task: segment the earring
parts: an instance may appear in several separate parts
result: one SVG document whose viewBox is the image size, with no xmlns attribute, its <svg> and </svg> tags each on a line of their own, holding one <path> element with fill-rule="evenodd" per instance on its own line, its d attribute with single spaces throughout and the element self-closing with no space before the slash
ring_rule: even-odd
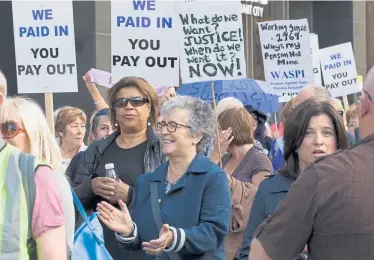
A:
<svg viewBox="0 0 374 260">
<path fill-rule="evenodd" d="M 148 128 L 150 125 L 151 127 L 151 124 L 148 118 L 147 123 Z"/>
<path fill-rule="evenodd" d="M 118 127 L 118 122 L 117 122 L 113 125 L 116 127 Z"/>
</svg>

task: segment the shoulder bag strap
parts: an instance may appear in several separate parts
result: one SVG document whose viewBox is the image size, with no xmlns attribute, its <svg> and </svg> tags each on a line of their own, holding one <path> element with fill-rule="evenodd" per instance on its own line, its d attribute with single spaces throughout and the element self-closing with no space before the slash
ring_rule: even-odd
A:
<svg viewBox="0 0 374 260">
<path fill-rule="evenodd" d="M 155 222 L 158 230 L 159 231 L 161 230 L 163 223 L 161 217 L 161 213 L 159 204 L 158 199 L 158 182 L 151 182 L 150 185 L 151 197 L 151 201 L 153 216 Z M 178 254 L 174 252 L 168 252 L 167 254 L 171 260 L 180 260 L 180 258 Z"/>
<path fill-rule="evenodd" d="M 158 182 L 151 182 L 150 186 L 151 190 L 151 199 L 152 209 L 154 220 L 156 224 L 158 231 L 160 231 L 162 227 L 162 222 L 160 209 L 158 199 Z"/>
</svg>

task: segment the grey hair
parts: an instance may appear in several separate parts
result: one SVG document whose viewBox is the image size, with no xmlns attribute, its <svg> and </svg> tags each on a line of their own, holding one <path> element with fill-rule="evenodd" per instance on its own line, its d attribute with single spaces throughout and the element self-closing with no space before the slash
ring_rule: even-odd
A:
<svg viewBox="0 0 374 260">
<path fill-rule="evenodd" d="M 234 97 L 228 97 L 221 99 L 218 103 L 216 109 L 216 115 L 217 117 L 223 112 L 231 108 L 237 107 L 240 108 L 244 107 L 244 104 L 238 99 Z"/>
<path fill-rule="evenodd" d="M 322 102 L 323 101 L 327 101 L 332 98 L 332 96 L 328 89 L 322 86 L 318 85 L 309 85 L 302 89 L 300 92 L 304 90 L 307 90 L 313 93 L 314 97 L 318 99 Z"/>
<path fill-rule="evenodd" d="M 172 110 L 179 109 L 185 110 L 189 112 L 189 117 L 187 123 L 190 128 L 190 136 L 198 135 L 202 135 L 203 137 L 197 145 L 197 152 L 201 152 L 206 153 L 211 141 L 215 134 L 216 128 L 216 123 L 215 114 L 210 104 L 203 100 L 198 98 L 194 98 L 189 96 L 177 96 L 172 99 L 164 103 L 161 109 L 161 116 L 164 116 L 172 111 Z"/>
</svg>

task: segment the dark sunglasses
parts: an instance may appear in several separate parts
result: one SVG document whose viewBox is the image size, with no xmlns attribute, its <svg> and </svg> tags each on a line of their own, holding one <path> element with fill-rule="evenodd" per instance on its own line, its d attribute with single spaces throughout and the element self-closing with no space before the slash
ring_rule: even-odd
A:
<svg viewBox="0 0 374 260">
<path fill-rule="evenodd" d="M 23 132 L 25 133 L 26 131 L 20 127 L 18 123 L 14 121 L 5 121 L 4 123 L 0 124 L 1 134 L 4 139 L 7 139 L 12 138 L 16 136 L 21 132 Z"/>
<path fill-rule="evenodd" d="M 163 121 L 162 122 L 158 122 L 155 127 L 157 131 L 162 131 L 163 127 L 167 126 L 166 127 L 169 132 L 175 132 L 177 130 L 178 126 L 188 128 L 190 128 L 190 126 L 186 126 L 186 125 L 179 124 L 173 121 L 171 121 L 167 123 Z"/>
<path fill-rule="evenodd" d="M 147 103 L 149 103 L 149 100 L 146 98 L 138 97 L 134 97 L 132 98 L 119 98 L 115 100 L 114 105 L 115 108 L 124 108 L 128 106 L 128 103 L 130 103 L 132 107 L 138 107 L 142 106 Z"/>
</svg>

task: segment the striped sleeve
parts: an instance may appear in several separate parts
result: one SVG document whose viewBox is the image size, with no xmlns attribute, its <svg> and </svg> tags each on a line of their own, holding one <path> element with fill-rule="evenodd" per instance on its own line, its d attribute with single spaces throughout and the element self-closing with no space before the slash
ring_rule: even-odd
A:
<svg viewBox="0 0 374 260">
<path fill-rule="evenodd" d="M 185 243 L 186 239 L 185 231 L 184 230 L 179 228 L 169 227 L 173 234 L 174 239 L 172 244 L 169 248 L 165 248 L 165 252 L 179 252 L 183 247 Z"/>
<path fill-rule="evenodd" d="M 123 236 L 116 232 L 115 231 L 115 236 L 118 241 L 122 243 L 130 243 L 134 242 L 138 234 L 137 229 L 137 225 L 133 222 L 134 227 L 134 231 L 133 232 L 130 236 L 126 237 Z"/>
</svg>

